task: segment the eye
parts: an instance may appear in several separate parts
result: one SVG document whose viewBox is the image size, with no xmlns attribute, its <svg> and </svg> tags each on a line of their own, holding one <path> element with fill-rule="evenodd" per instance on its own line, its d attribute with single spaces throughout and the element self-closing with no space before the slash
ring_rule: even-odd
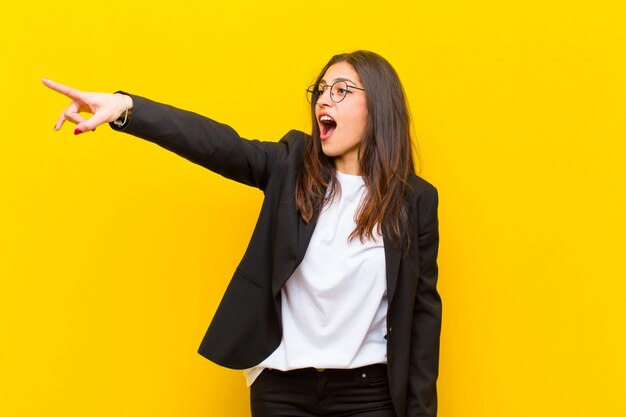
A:
<svg viewBox="0 0 626 417">
<path fill-rule="evenodd" d="M 348 84 L 342 81 L 340 82 L 336 82 L 333 86 L 332 88 L 333 94 L 339 102 L 341 100 L 350 92 L 348 88 Z"/>
</svg>

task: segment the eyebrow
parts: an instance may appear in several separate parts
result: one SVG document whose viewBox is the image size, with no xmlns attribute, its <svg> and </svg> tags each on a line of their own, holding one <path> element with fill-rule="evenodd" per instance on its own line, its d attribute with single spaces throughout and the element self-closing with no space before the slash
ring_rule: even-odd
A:
<svg viewBox="0 0 626 417">
<path fill-rule="evenodd" d="M 348 81 L 356 85 L 356 83 L 350 79 L 348 78 L 338 77 L 340 78 L 335 78 L 333 81 L 333 83 L 341 81 L 348 82 Z M 320 79 L 320 83 L 324 83 L 324 84 L 328 85 L 328 83 L 326 80 L 322 79 L 321 81 Z"/>
</svg>

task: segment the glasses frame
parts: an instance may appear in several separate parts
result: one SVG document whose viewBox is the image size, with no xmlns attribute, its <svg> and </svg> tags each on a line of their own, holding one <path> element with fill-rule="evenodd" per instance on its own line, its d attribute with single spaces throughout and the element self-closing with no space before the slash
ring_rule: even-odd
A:
<svg viewBox="0 0 626 417">
<path fill-rule="evenodd" d="M 367 91 L 363 88 L 359 87 L 348 84 L 348 82 L 344 80 L 339 80 L 331 84 L 319 85 L 321 84 L 313 84 L 308 87 L 306 91 L 307 92 L 306 96 L 309 103 L 312 104 L 318 100 L 325 92 L 327 88 L 330 88 L 330 98 L 334 103 L 338 103 L 342 102 L 351 91 L 349 90 L 352 88 L 362 91 Z M 347 92 L 340 100 L 335 100 L 333 93 L 333 87 L 339 83 L 344 83 L 347 88 Z M 320 86 L 323 90 L 320 94 Z M 309 94 L 311 95 L 311 99 L 309 99 Z M 317 97 L 314 100 L 313 97 Z"/>
</svg>

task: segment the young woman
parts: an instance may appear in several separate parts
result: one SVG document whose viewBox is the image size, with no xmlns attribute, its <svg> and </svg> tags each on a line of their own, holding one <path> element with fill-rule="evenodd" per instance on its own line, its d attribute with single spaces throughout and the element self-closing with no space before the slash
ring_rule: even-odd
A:
<svg viewBox="0 0 626 417">
<path fill-rule="evenodd" d="M 67 119 L 76 124 L 75 135 L 109 122 L 112 128 L 149 140 L 228 178 L 262 189 L 265 195 L 259 219 L 241 263 L 236 270 L 198 352 L 222 366 L 245 370 L 251 393 L 252 416 L 285 416 L 436 417 L 437 408 L 436 381 L 438 373 L 441 303 L 436 287 L 438 242 L 437 189 L 415 175 L 408 114 L 404 93 L 396 72 L 384 58 L 370 51 L 355 52 L 333 56 L 308 91 L 312 118 L 312 135 L 290 130 L 278 143 L 245 140 L 229 127 L 201 116 L 122 92 L 113 94 L 82 92 L 44 79 L 44 84 L 73 100 L 54 126 L 57 131 Z M 78 112 L 90 112 L 92 116 L 85 120 Z"/>
</svg>

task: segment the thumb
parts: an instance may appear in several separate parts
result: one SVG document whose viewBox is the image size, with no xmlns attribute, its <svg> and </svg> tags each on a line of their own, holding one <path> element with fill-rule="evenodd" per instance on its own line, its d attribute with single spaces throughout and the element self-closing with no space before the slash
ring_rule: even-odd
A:
<svg viewBox="0 0 626 417">
<path fill-rule="evenodd" d="M 102 116 L 98 112 L 91 117 L 77 124 L 75 128 L 74 133 L 76 135 L 90 131 L 94 131 L 100 125 L 108 122 L 107 118 Z"/>
</svg>

